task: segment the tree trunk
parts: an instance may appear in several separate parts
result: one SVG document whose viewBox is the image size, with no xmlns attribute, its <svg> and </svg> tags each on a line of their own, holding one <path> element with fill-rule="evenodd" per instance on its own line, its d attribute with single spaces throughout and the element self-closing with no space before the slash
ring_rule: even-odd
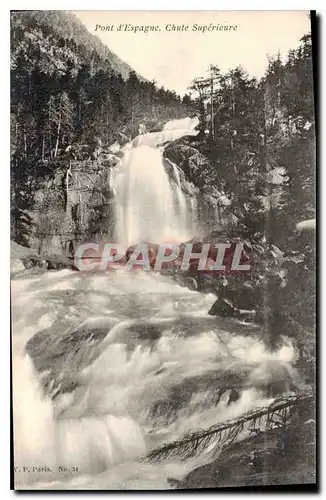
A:
<svg viewBox="0 0 326 500">
<path fill-rule="evenodd" d="M 49 138 L 50 156 L 51 161 L 53 158 L 52 138 L 51 129 L 51 108 L 49 105 L 48 121 L 49 119 Z"/>
<path fill-rule="evenodd" d="M 211 94 L 211 136 L 213 140 L 214 138 L 214 102 L 213 95 L 214 91 L 213 78 L 213 71 L 211 67 L 211 71 L 210 84 L 211 86 L 210 90 Z"/>
<path fill-rule="evenodd" d="M 61 112 L 60 115 L 58 123 L 57 134 L 55 150 L 54 154 L 54 158 L 56 158 L 58 152 L 59 140 L 61 125 Z"/>
</svg>

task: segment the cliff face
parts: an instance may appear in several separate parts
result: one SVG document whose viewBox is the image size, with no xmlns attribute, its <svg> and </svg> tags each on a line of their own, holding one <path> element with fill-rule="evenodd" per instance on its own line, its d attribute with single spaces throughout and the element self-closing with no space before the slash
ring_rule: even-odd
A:
<svg viewBox="0 0 326 500">
<path fill-rule="evenodd" d="M 95 161 L 89 160 L 80 161 L 72 161 L 56 171 L 54 177 L 46 179 L 35 194 L 35 201 L 31 214 L 33 221 L 33 229 L 30 240 L 30 245 L 40 253 L 57 253 L 72 254 L 77 243 L 83 242 L 87 239 L 96 241 L 103 235 L 111 234 L 114 212 L 111 205 L 112 195 L 110 188 L 110 169 L 99 160 Z"/>
<path fill-rule="evenodd" d="M 212 181 L 214 168 L 205 155 L 200 152 L 201 144 L 196 142 L 190 142 L 188 138 L 184 138 L 168 145 L 165 149 L 164 153 L 165 161 L 177 165 L 181 172 L 182 188 L 185 192 L 196 197 L 198 217 L 201 226 L 205 232 L 214 230 L 218 226 L 224 223 L 228 213 L 228 208 L 232 202 L 220 191 L 217 188 Z"/>
<path fill-rule="evenodd" d="M 116 240 L 116 203 L 113 182 L 115 170 L 124 154 L 122 149 L 127 139 L 125 135 L 109 147 L 103 148 L 100 142 L 95 148 L 83 146 L 71 149 L 57 159 L 55 163 L 48 162 L 46 166 L 47 173 L 37 180 L 32 200 L 27 211 L 30 222 L 25 242 L 39 254 L 66 255 L 73 255 L 77 244 L 108 239 Z M 207 230 L 213 230 L 220 223 L 227 204 L 220 193 L 209 184 L 209 174 L 206 181 L 204 168 L 211 168 L 206 159 L 195 147 L 189 145 L 186 138 L 181 146 L 176 140 L 165 147 L 163 160 L 165 169 L 171 183 L 183 192 L 189 202 L 189 209 L 195 213 L 200 222 L 199 226 L 207 226 Z"/>
<path fill-rule="evenodd" d="M 189 98 L 183 100 L 172 91 L 157 88 L 154 82 L 149 82 L 138 75 L 96 37 L 89 33 L 84 25 L 70 12 L 58 11 L 11 11 L 11 239 L 22 246 L 30 246 L 40 253 L 49 252 L 62 255 L 73 252 L 73 247 L 80 242 L 96 240 L 104 236 L 113 237 L 114 215 L 112 208 L 112 193 L 110 189 L 110 172 L 119 160 L 112 143 L 117 150 L 140 135 L 146 135 L 147 131 L 161 130 L 168 120 L 193 115 L 193 104 Z"/>
</svg>

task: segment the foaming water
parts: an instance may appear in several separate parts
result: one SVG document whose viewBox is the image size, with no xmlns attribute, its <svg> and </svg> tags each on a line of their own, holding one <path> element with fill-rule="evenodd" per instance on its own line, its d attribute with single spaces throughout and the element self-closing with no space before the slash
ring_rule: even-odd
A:
<svg viewBox="0 0 326 500">
<path fill-rule="evenodd" d="M 198 119 L 175 120 L 167 123 L 162 132 L 150 133 L 139 136 L 124 148 L 124 158 L 114 172 L 112 183 L 115 194 L 116 218 L 116 240 L 124 244 L 133 244 L 143 241 L 165 242 L 174 241 L 185 241 L 193 235 L 193 225 L 188 222 L 194 218 L 191 204 L 187 206 L 186 196 L 181 187 L 179 173 L 173 165 L 176 182 L 172 185 L 163 163 L 163 150 L 157 146 L 188 135 L 197 135 L 198 131 L 194 130 L 198 123 Z"/>
<path fill-rule="evenodd" d="M 291 364 L 295 355 L 292 345 L 286 344 L 275 352 L 269 352 L 257 329 L 211 317 L 206 314 L 216 297 L 188 290 L 163 277 L 151 273 L 118 271 L 110 274 L 85 275 L 68 270 L 13 280 L 13 379 L 14 401 L 16 488 L 93 488 L 169 488 L 167 477 L 181 477 L 207 457 L 201 457 L 196 461 L 155 464 L 141 464 L 138 459 L 157 446 L 180 438 L 186 434 L 235 417 L 248 410 L 272 401 L 267 389 L 272 384 L 279 383 L 281 392 L 289 389 L 283 381 L 295 384 L 297 375 Z M 236 400 L 229 400 L 234 386 L 240 391 Z"/>
<path fill-rule="evenodd" d="M 116 195 L 117 219 L 117 241 L 127 244 L 133 244 L 140 241 L 153 241 L 160 242 L 174 240 L 178 241 L 189 238 L 186 215 L 184 195 L 179 185 L 175 187 L 177 194 L 179 205 L 174 201 L 173 190 L 163 164 L 162 155 L 160 151 L 149 146 L 141 146 L 129 151 L 116 176 L 114 184 Z"/>
<path fill-rule="evenodd" d="M 238 416 L 249 410 L 270 403 L 275 396 L 300 385 L 299 377 L 292 366 L 295 356 L 294 348 L 286 342 L 279 350 L 272 352 L 267 348 L 259 328 L 231 320 L 212 317 L 207 314 L 216 299 L 214 295 L 191 291 L 167 278 L 150 272 L 127 271 L 121 268 L 105 273 L 86 273 L 63 270 L 21 277 L 12 280 L 14 439 L 15 489 L 170 489 L 169 477 L 180 479 L 197 465 L 210 459 L 212 450 L 207 450 L 195 459 L 184 461 L 176 459 L 154 464 L 145 463 L 139 460 L 156 447 L 181 438 L 186 434 Z M 163 131 L 140 136 L 124 147 L 124 160 L 110 175 L 110 183 L 114 186 L 117 217 L 117 242 L 131 245 L 142 240 L 155 242 L 184 241 L 194 235 L 193 214 L 197 208 L 195 198 L 187 199 L 182 191 L 179 170 L 173 165 L 173 182 L 165 171 L 160 145 L 180 137 L 196 134 L 197 119 L 188 118 L 167 123 Z"/>
</svg>

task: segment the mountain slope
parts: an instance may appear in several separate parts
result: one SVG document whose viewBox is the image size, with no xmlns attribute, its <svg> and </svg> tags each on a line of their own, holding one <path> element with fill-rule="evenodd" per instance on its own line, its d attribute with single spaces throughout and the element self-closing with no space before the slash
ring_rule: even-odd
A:
<svg viewBox="0 0 326 500">
<path fill-rule="evenodd" d="M 94 70 L 110 68 L 121 75 L 126 80 L 132 68 L 104 45 L 99 38 L 91 34 L 79 19 L 72 12 L 62 11 L 30 11 L 11 11 L 11 61 L 12 67 L 16 67 L 23 56 L 26 62 L 26 54 L 32 70 L 37 63 L 40 68 L 44 68 L 47 72 L 57 71 L 64 72 L 68 66 L 76 68 L 85 63 L 93 62 Z M 142 81 L 146 80 L 140 77 Z"/>
</svg>

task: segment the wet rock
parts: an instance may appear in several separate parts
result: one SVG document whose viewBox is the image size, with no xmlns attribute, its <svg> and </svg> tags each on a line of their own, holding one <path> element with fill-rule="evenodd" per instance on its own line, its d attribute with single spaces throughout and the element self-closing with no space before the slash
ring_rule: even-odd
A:
<svg viewBox="0 0 326 500">
<path fill-rule="evenodd" d="M 315 466 L 315 454 L 311 452 L 311 446 L 297 440 L 297 430 L 289 428 L 285 432 L 281 429 L 274 429 L 269 431 L 261 432 L 244 440 L 226 447 L 217 459 L 210 463 L 199 467 L 190 472 L 182 481 L 174 485 L 178 489 L 237 487 L 238 486 L 257 486 L 312 483 L 316 483 Z M 296 446 L 288 446 L 292 440 Z"/>
<path fill-rule="evenodd" d="M 232 317 L 236 317 L 237 315 L 236 309 L 234 307 L 229 301 L 220 297 L 218 297 L 218 298 L 211 308 L 208 312 L 208 314 L 213 316 Z"/>
<path fill-rule="evenodd" d="M 174 478 L 167 478 L 167 481 L 169 485 L 170 486 L 174 489 L 176 489 L 180 486 L 181 482 L 181 481 Z"/>
<path fill-rule="evenodd" d="M 28 257 L 34 255 L 35 253 L 32 249 L 18 244 L 14 241 L 10 241 L 10 248 L 11 258 L 14 259 L 20 259 Z"/>
<path fill-rule="evenodd" d="M 188 287 L 189 289 L 194 291 L 198 289 L 198 284 L 195 278 L 191 277 L 188 277 L 184 279 L 184 285 Z"/>
<path fill-rule="evenodd" d="M 71 260 L 68 256 L 60 255 L 52 255 L 45 253 L 41 254 L 37 254 L 36 250 L 18 245 L 14 242 L 11 242 L 11 274 L 15 274 L 33 268 L 41 270 L 50 269 L 58 269 L 71 268 Z"/>
<path fill-rule="evenodd" d="M 106 154 L 101 156 L 101 164 L 102 166 L 111 168 L 116 166 L 120 161 L 120 159 L 116 156 L 112 154 Z"/>
<path fill-rule="evenodd" d="M 193 156 L 199 154 L 198 150 L 190 146 L 183 144 L 173 143 L 166 147 L 163 154 L 163 156 L 179 166 L 184 172 L 185 170 L 186 176 L 189 172 L 189 167 L 187 161 Z"/>
<path fill-rule="evenodd" d="M 120 150 L 121 147 L 118 141 L 114 142 L 108 149 L 109 153 L 113 154 L 117 154 Z"/>
<path fill-rule="evenodd" d="M 45 392 L 55 397 L 59 393 L 72 392 L 80 382 L 80 371 L 94 361 L 102 353 L 101 345 L 111 327 L 116 324 L 116 320 L 109 318 L 102 318 L 100 319 L 89 319 L 76 330 L 71 328 L 65 332 L 53 330 L 53 326 L 52 328 L 36 333 L 26 344 L 26 351 L 30 355 L 35 367 L 38 372 L 43 373 L 42 382 Z"/>
<path fill-rule="evenodd" d="M 41 262 L 46 262 L 46 268 L 50 270 L 53 269 L 58 269 L 56 270 L 62 269 L 71 268 L 72 264 L 72 260 L 68 257 L 62 256 L 53 256 L 51 257 L 47 257 L 45 261 L 44 260 Z"/>
<path fill-rule="evenodd" d="M 38 258 L 36 253 L 33 249 L 20 245 L 13 241 L 11 241 L 11 275 L 13 275 L 23 271 L 31 266 L 30 262 Z"/>
<path fill-rule="evenodd" d="M 11 259 L 11 270 L 10 268 L 11 275 L 14 275 L 20 272 L 25 270 L 25 267 L 22 261 L 23 260 L 21 260 L 17 258 L 13 258 L 15 259 Z"/>
<path fill-rule="evenodd" d="M 126 134 L 122 132 L 118 132 L 117 135 L 117 140 L 120 145 L 123 146 L 126 144 L 131 140 Z"/>
</svg>

